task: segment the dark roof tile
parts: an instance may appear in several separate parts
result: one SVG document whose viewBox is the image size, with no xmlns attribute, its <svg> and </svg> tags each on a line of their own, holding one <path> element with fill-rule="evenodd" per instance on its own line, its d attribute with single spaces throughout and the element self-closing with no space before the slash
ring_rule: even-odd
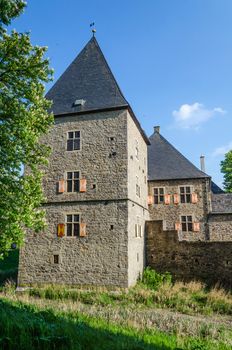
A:
<svg viewBox="0 0 232 350">
<path fill-rule="evenodd" d="M 149 139 L 151 144 L 148 148 L 148 170 L 149 180 L 163 180 L 197 178 L 205 178 L 209 176 L 200 170 L 195 166 L 187 159 L 177 150 L 156 130 Z"/>
<path fill-rule="evenodd" d="M 92 37 L 91 39 L 49 91 L 46 96 L 48 99 L 53 101 L 52 110 L 55 115 L 79 112 L 100 109 L 110 108 L 115 107 L 128 106 L 128 103 L 124 97 L 108 65 L 95 37 Z M 85 101 L 84 105 L 80 106 L 75 106 L 74 101 L 84 99 Z"/>
</svg>

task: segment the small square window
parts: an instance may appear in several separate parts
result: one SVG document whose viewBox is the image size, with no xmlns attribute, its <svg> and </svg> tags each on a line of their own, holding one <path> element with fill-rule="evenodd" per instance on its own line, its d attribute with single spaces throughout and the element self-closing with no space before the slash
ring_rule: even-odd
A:
<svg viewBox="0 0 232 350">
<path fill-rule="evenodd" d="M 184 232 L 192 232 L 193 230 L 193 220 L 192 216 L 181 216 L 181 220 L 182 230 Z"/>
<path fill-rule="evenodd" d="M 190 203 L 191 201 L 191 187 L 189 186 L 181 186 L 180 189 L 180 199 L 181 203 Z"/>
<path fill-rule="evenodd" d="M 59 264 L 59 255 L 54 255 L 54 264 Z"/>
</svg>

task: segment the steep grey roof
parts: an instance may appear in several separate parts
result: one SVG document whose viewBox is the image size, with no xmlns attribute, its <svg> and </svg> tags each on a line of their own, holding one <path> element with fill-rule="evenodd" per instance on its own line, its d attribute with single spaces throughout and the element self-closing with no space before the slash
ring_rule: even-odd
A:
<svg viewBox="0 0 232 350">
<path fill-rule="evenodd" d="M 211 190 L 213 194 L 221 194 L 225 192 L 217 185 L 212 181 L 211 182 Z"/>
<path fill-rule="evenodd" d="M 209 177 L 208 175 L 201 171 L 195 166 L 187 159 L 166 140 L 159 132 L 155 131 L 149 139 L 151 144 L 148 148 L 148 170 L 149 180 L 160 180 L 198 178 L 202 178 Z"/>
<path fill-rule="evenodd" d="M 52 110 L 55 115 L 100 109 L 110 108 L 124 106 L 128 106 L 128 103 L 124 97 L 107 63 L 95 37 L 92 37 L 87 44 L 49 91 L 46 96 L 48 99 L 53 101 Z M 74 106 L 74 101 L 83 99 L 85 102 L 83 106 Z"/>
<path fill-rule="evenodd" d="M 212 197 L 212 214 L 215 213 L 232 213 L 232 193 L 224 193 L 222 194 L 213 194 Z"/>
</svg>

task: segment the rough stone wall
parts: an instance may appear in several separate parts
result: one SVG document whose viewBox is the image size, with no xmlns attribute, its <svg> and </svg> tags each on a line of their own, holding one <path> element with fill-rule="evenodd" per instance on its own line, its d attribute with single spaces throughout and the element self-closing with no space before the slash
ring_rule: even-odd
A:
<svg viewBox="0 0 232 350">
<path fill-rule="evenodd" d="M 116 111 L 96 113 L 74 116 L 68 116 L 56 118 L 55 124 L 50 133 L 43 142 L 50 146 L 52 150 L 48 165 L 45 169 L 45 174 L 43 183 L 44 191 L 48 202 L 83 201 L 87 200 L 112 199 L 118 199 L 127 198 L 127 110 Z M 69 193 L 65 192 L 61 194 L 57 194 L 57 185 L 59 180 L 65 179 L 67 171 L 80 171 L 80 177 L 87 179 L 87 191 L 84 193 Z M 80 131 L 81 135 L 81 149 L 78 151 L 66 151 L 67 137 L 67 131 Z M 116 152 L 116 156 L 110 156 L 111 152 Z M 92 188 L 95 183 L 96 189 Z"/>
<path fill-rule="evenodd" d="M 170 271 L 176 280 L 190 281 L 191 280 L 200 280 L 208 284 L 213 285 L 219 282 L 225 286 L 232 287 L 232 242 L 190 242 L 184 241 L 180 242 L 176 231 L 163 231 L 161 221 L 151 221 L 146 223 L 146 264 L 160 272 Z"/>
<path fill-rule="evenodd" d="M 135 123 L 128 112 L 127 117 L 127 124 L 128 158 L 128 196 L 129 200 L 128 205 L 128 273 L 129 285 L 135 284 L 139 276 L 141 275 L 144 268 L 145 258 L 145 248 L 144 244 L 145 230 L 145 222 L 149 217 L 147 203 L 147 146 L 142 136 Z M 142 237 L 136 237 L 135 229 L 135 225 L 141 225 Z M 136 193 L 136 183 L 140 188 L 140 197 Z M 136 154 L 136 147 L 138 147 L 138 154 Z"/>
<path fill-rule="evenodd" d="M 211 214 L 209 217 L 209 237 L 210 241 L 232 241 L 232 214 Z"/>
<path fill-rule="evenodd" d="M 194 221 L 200 223 L 200 232 L 179 232 L 179 240 L 187 240 L 191 241 L 204 240 L 208 239 L 208 235 L 207 216 L 210 210 L 211 205 L 210 201 L 209 180 L 207 179 L 190 179 L 186 180 L 152 181 L 148 181 L 148 194 L 153 195 L 154 191 L 154 187 L 165 187 L 165 194 L 171 194 L 171 201 L 170 205 L 160 204 L 155 204 L 149 205 L 150 220 L 163 220 L 163 228 L 166 230 L 173 230 L 175 227 L 175 222 L 180 222 L 181 215 L 192 215 Z M 198 196 L 198 201 L 196 204 L 188 203 L 173 204 L 173 196 L 175 193 L 179 193 L 179 186 L 193 186 L 193 192 L 196 192 Z"/>
<path fill-rule="evenodd" d="M 19 285 L 26 285 L 38 283 L 51 283 L 79 285 L 80 284 L 89 285 L 93 284 L 98 285 L 112 285 L 128 287 L 128 255 L 127 251 L 128 239 L 126 228 L 127 226 L 127 201 L 113 201 L 105 202 L 80 203 L 73 204 L 71 203 L 50 204 L 46 207 L 48 227 L 45 231 L 37 234 L 30 232 L 27 236 L 26 242 L 20 253 L 19 276 Z M 80 213 L 81 221 L 87 224 L 86 229 L 87 237 L 57 237 L 57 223 L 65 223 L 65 215 L 71 213 Z M 54 264 L 54 255 L 59 255 L 60 264 Z"/>
</svg>

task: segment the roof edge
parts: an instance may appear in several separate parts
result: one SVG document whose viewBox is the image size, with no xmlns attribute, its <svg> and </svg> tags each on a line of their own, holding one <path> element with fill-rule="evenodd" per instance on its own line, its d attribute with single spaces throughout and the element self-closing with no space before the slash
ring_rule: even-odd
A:
<svg viewBox="0 0 232 350">
<path fill-rule="evenodd" d="M 207 175 L 206 176 L 198 177 L 194 177 L 178 178 L 169 178 L 163 179 L 165 178 L 155 179 L 149 179 L 149 177 L 147 181 L 165 181 L 180 180 L 191 180 L 206 179 L 211 179 L 211 176 Z"/>
</svg>

